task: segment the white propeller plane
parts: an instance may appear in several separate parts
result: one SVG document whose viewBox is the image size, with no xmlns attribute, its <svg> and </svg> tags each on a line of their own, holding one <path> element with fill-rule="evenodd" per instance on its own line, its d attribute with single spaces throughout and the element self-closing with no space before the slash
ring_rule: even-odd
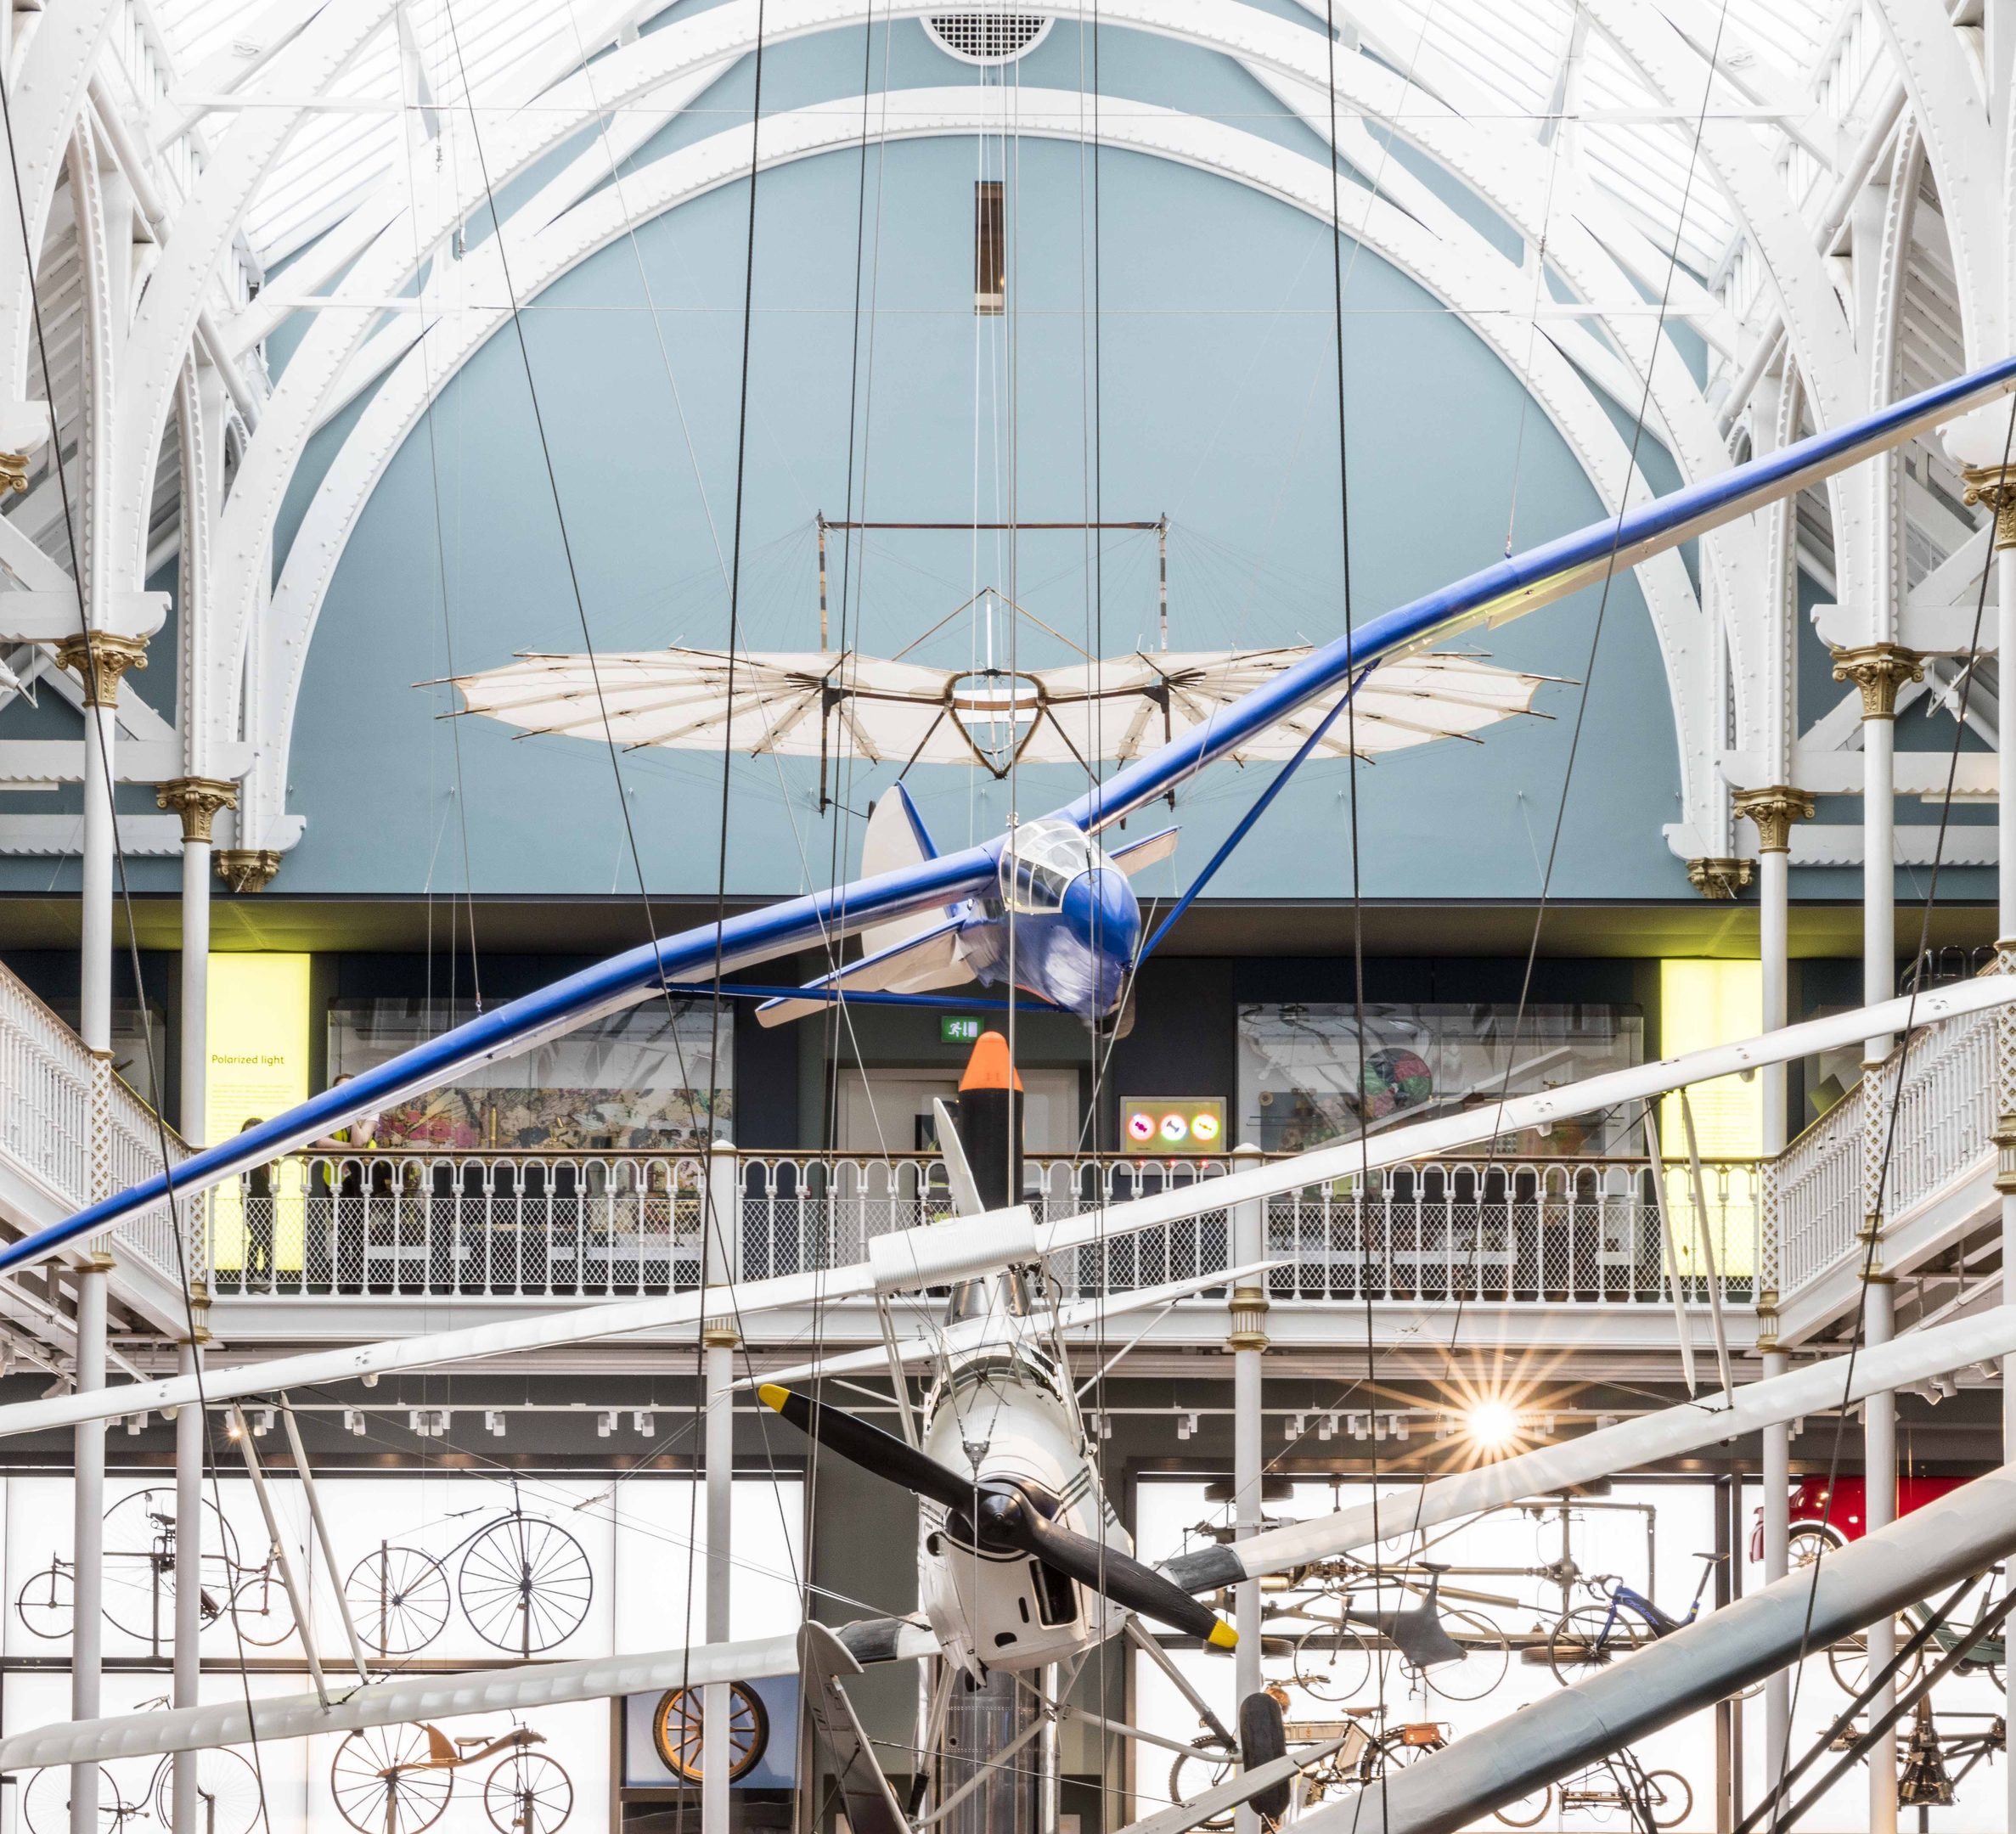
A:
<svg viewBox="0 0 2016 1834">
<path fill-rule="evenodd" d="M 1033 1310 L 1012 1274 L 1073 1247 L 1392 1163 L 1864 1038 L 1984 1010 L 2016 999 L 2016 979 L 1993 976 L 1794 1027 L 1761 1037 L 1391 1131 L 1374 1141 L 1327 1147 L 1039 1229 L 1023 1207 L 986 1209 L 964 1156 L 950 1153 L 958 1218 L 877 1239 L 862 1267 L 738 1284 L 735 1306 L 744 1316 L 812 1297 L 886 1296 L 970 1282 L 989 1302 L 895 1349 L 898 1360 L 941 1363 L 917 1447 L 819 1404 L 776 1381 L 769 1401 L 842 1455 L 862 1458 L 920 1493 L 924 1530 L 922 1620 L 879 1617 L 842 1627 L 828 1668 L 945 1656 L 966 1670 L 1033 1667 L 1109 1635 L 1136 1616 L 1224 1642 L 1230 1634 L 1198 1596 L 1372 1544 L 1374 1508 L 1364 1505 L 1148 1567 L 1136 1559 L 1097 1485 L 1075 1401 L 1052 1347 L 1073 1327 L 1173 1302 L 1264 1269 L 1219 1270 L 1150 1290 Z M 0 1773 L 230 1744 L 804 1671 L 799 1639 L 781 1637 L 503 1670 L 386 1679 L 323 1702 L 311 1694 L 50 1725 L 0 1737 Z M 1637 1419 L 1427 1484 L 1380 1507 L 1420 1529 L 2016 1353 L 2016 1305 L 2007 1305 L 1861 1351 L 1850 1373 L 1837 1358 Z M 695 1324 L 724 1302 L 719 1288 L 209 1372 L 205 1381 L 211 1402 L 638 1330 Z M 0 1437 L 195 1400 L 189 1377 L 0 1407 Z M 1256 1789 L 1284 1775 L 1261 1736 L 1246 1753 Z M 882 1362 L 882 1349 L 825 1359 L 803 1374 L 836 1374 Z"/>
</svg>

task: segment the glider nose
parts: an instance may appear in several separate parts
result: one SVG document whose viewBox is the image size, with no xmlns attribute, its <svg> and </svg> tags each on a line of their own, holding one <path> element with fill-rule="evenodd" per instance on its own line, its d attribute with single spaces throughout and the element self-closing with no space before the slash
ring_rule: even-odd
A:
<svg viewBox="0 0 2016 1834">
<path fill-rule="evenodd" d="M 1126 874 L 1114 867 L 1095 867 L 1073 881 L 1066 892 L 1063 914 L 1072 932 L 1094 965 L 1094 1016 L 1103 1016 L 1119 1004 L 1140 938 L 1140 909 Z"/>
</svg>

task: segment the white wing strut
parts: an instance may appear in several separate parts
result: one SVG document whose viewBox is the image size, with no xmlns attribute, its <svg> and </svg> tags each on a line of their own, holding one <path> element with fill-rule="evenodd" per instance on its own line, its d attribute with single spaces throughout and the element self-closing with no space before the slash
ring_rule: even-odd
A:
<svg viewBox="0 0 2016 1834">
<path fill-rule="evenodd" d="M 1642 1466 L 1965 1367 L 2016 1353 L 2016 1305 L 2003 1305 L 1963 1320 L 1920 1329 L 1884 1345 L 1863 1347 L 1857 1353 L 1851 1381 L 1843 1356 L 1738 1387 L 1732 1407 L 1719 1398 L 1683 1404 L 1407 1490 L 1388 1493 L 1377 1502 L 1262 1533 L 1241 1543 L 1177 1556 L 1161 1570 L 1186 1590 L 1206 1590 L 1332 1557 L 1388 1538 Z"/>
<path fill-rule="evenodd" d="M 323 1704 L 313 1693 L 245 1702 L 242 1696 L 194 1707 L 46 1725 L 0 1738 L 0 1773 L 97 1762 L 330 1732 L 496 1712 L 522 1713 L 555 1704 L 798 1673 L 797 1636 L 785 1635 L 642 1653 L 470 1672 L 403 1677 L 356 1689 Z M 898 1622 L 871 1659 L 906 1660 L 938 1653 L 938 1644 L 923 1627 Z"/>
<path fill-rule="evenodd" d="M 1487 1141 L 1502 1134 L 1557 1123 L 1582 1113 L 1654 1097 L 1684 1086 L 2016 1003 L 2016 975 L 1970 981 L 1794 1026 L 1759 1038 L 1638 1066 L 1388 1132 L 1375 1141 L 1347 1140 L 1043 1227 L 1032 1227 L 1026 1208 L 960 1219 L 956 1239 L 943 1224 L 875 1237 L 873 1263 L 742 1285 L 735 1293 L 741 1313 L 857 1297 L 969 1278 L 1247 1201 Z M 226 1399 L 655 1329 L 698 1324 L 702 1308 L 699 1295 L 690 1292 L 280 1359 L 205 1375 L 202 1391 L 209 1399 Z M 182 1404 L 198 1398 L 194 1378 L 177 1377 L 0 1407 L 0 1437 Z M 725 1301 L 715 1288 L 704 1309 L 713 1314 Z"/>
</svg>

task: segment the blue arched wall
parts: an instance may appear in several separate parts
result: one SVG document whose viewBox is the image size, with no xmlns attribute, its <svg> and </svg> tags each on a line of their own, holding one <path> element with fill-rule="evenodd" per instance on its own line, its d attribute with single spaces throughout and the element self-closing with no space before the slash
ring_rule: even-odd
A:
<svg viewBox="0 0 2016 1834">
<path fill-rule="evenodd" d="M 816 648 L 812 517 L 845 511 L 852 420 L 855 513 L 890 519 L 966 519 L 1006 510 L 1010 449 L 1022 520 L 1085 516 L 1095 453 L 1107 516 L 1171 518 L 1174 648 L 1326 639 L 1343 626 L 1330 244 L 1322 224 L 1225 180 L 1131 154 L 1100 160 L 1097 415 L 1088 380 L 1091 172 L 1075 145 L 1028 141 L 1013 156 L 1014 316 L 979 320 L 971 309 L 971 207 L 981 149 L 968 138 L 869 149 L 867 236 L 856 241 L 857 158 L 832 155 L 768 172 L 760 182 L 742 519 L 741 642 L 749 648 Z M 397 455 L 352 536 L 315 632 L 294 734 L 288 804 L 307 824 L 275 888 L 300 894 L 460 889 L 465 826 L 469 882 L 478 893 L 585 893 L 634 887 L 608 755 L 597 745 L 436 718 L 451 700 L 431 679 L 531 651 L 585 647 L 515 339 L 508 329 L 476 356 Z M 522 322 L 590 633 L 600 650 L 727 641 L 727 601 L 700 483 L 724 555 L 733 549 L 746 193 L 735 188 L 649 222 L 544 293 Z M 1354 608 L 1362 617 L 1495 556 L 1594 518 L 1596 495 L 1514 379 L 1467 329 L 1378 257 L 1348 246 L 1344 327 Z M 1580 689 L 1544 689 L 1546 713 L 1360 769 L 1358 828 L 1365 892 L 1384 897 L 1527 897 L 1538 889 Z M 1688 896 L 1659 830 L 1679 813 L 1672 717 L 1655 639 L 1633 582 L 1612 588 L 1552 890 L 1570 897 Z M 738 759 L 729 771 L 729 892 L 785 894 L 853 867 L 859 823 L 815 813 L 816 763 Z M 1152 539 L 1117 542 L 1095 595 L 1078 537 L 1026 537 L 1014 572 L 1023 603 L 1084 648 L 1111 653 L 1153 640 Z M 723 770 L 705 754 L 653 751 L 622 759 L 630 818 L 652 892 L 711 892 L 717 881 Z M 1305 770 L 1214 889 L 1273 898 L 1335 896 L 1349 891 L 1349 770 L 1333 762 Z M 955 537 L 879 537 L 862 557 L 856 646 L 889 655 L 984 584 L 1009 585 L 1005 556 Z M 1492 635 L 1495 660 L 1578 680 L 1591 675 L 1593 594 Z M 1010 792 L 973 773 L 921 767 L 909 781 L 929 823 L 947 843 L 1000 827 Z M 1264 779 L 1221 767 L 1179 811 L 1185 841 L 1171 884 L 1197 868 Z M 1078 772 L 1025 771 L 1014 799 L 1025 818 L 1075 794 Z M 1064 644 L 1025 627 L 1024 666 L 1070 660 Z M 894 772 L 857 768 L 846 801 L 858 813 Z M 853 396 L 857 248 L 876 313 L 862 318 Z M 940 83 L 958 66 L 899 37 Z M 952 633 L 921 654 L 955 662 L 969 652 Z M 1060 30 L 1039 57 L 1078 59 Z"/>
</svg>

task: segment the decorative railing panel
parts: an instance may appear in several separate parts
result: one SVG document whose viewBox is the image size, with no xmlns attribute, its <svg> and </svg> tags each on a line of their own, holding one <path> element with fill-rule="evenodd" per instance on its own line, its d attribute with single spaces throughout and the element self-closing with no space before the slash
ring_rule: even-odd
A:
<svg viewBox="0 0 2016 1834">
<path fill-rule="evenodd" d="M 93 1059 L 75 1032 L 11 973 L 0 967 L 0 1154 L 72 1208 L 82 1208 L 96 1194 L 91 1161 Z M 160 1171 L 163 1130 L 149 1106 L 116 1077 L 108 1078 L 103 1178 L 106 1190 L 122 1188 Z M 172 1282 L 178 1273 L 172 1226 L 165 1212 L 140 1216 L 113 1233 L 117 1252 L 142 1259 Z M 171 1128 L 165 1133 L 171 1159 L 179 1162 L 189 1150 Z"/>
<path fill-rule="evenodd" d="M 698 1155 L 457 1153 L 391 1150 L 301 1156 L 217 1195 L 209 1212 L 209 1257 L 218 1294 L 593 1297 L 677 1291 L 699 1282 L 708 1167 Z M 1467 1296 L 1501 1302 L 1664 1303 L 1669 1296 L 1653 1173 L 1643 1162 L 1481 1157 L 1405 1166 L 1270 1200 L 1265 1218 L 1272 1291 L 1283 1301 L 1405 1301 Z M 932 1221 L 952 1207 L 942 1162 L 934 1156 L 738 1154 L 720 1193 L 734 1209 L 729 1233 L 742 1277 L 763 1278 L 861 1262 L 871 1237 Z M 1230 1264 L 1230 1224 L 1223 1209 L 1063 1255 L 1053 1272 L 1069 1295 L 1128 1290 L 1222 1269 Z M 1092 1156 L 1029 1161 L 1023 1194 L 1042 1223 L 1223 1177 L 1236 1162 L 1226 1157 L 1157 1159 Z M 1754 1292 L 1760 1178 L 1754 1161 L 1706 1167 L 1709 1231 L 1728 1297 L 1744 1303 Z M 1668 1195 L 1684 1296 L 1706 1299 L 1692 1181 L 1670 1167 Z"/>
</svg>

